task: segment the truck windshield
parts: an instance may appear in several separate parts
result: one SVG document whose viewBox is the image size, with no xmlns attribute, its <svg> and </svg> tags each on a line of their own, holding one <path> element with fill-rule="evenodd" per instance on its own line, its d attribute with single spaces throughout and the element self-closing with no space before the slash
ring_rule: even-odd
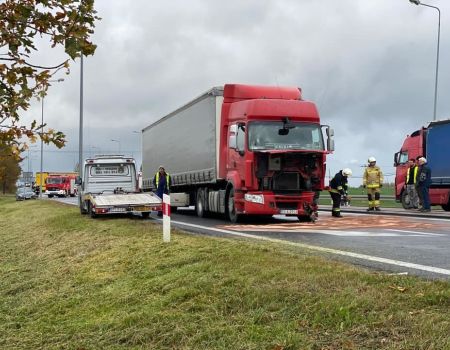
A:
<svg viewBox="0 0 450 350">
<path fill-rule="evenodd" d="M 46 184 L 59 184 L 63 183 L 62 178 L 47 178 L 46 182 L 48 183 Z"/>
<path fill-rule="evenodd" d="M 298 123 L 294 122 L 290 124 L 288 129 L 282 130 L 286 132 L 279 132 L 283 127 L 283 122 L 251 122 L 248 127 L 248 146 L 249 150 L 282 150 L 286 149 L 299 150 L 309 150 L 320 151 L 324 150 L 324 144 L 320 126 L 316 124 Z"/>
</svg>

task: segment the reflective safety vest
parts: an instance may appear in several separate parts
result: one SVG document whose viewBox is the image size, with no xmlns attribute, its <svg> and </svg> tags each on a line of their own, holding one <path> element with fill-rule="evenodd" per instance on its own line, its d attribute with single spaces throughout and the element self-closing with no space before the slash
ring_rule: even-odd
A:
<svg viewBox="0 0 450 350">
<path fill-rule="evenodd" d="M 417 175 L 419 167 L 418 166 L 414 166 L 413 169 L 413 184 L 416 184 L 417 180 Z M 411 168 L 408 168 L 406 178 L 406 184 L 410 183 L 409 182 Z"/>
<path fill-rule="evenodd" d="M 368 166 L 365 170 L 363 178 L 363 185 L 364 185 L 368 188 L 379 188 L 381 183 L 382 184 L 384 179 L 383 174 L 381 170 L 378 166 L 374 166 L 372 167 Z"/>
<path fill-rule="evenodd" d="M 159 185 L 159 175 L 160 177 L 159 170 L 155 175 L 156 181 L 155 179 L 155 183 L 156 189 L 157 189 Z M 166 174 L 166 187 L 169 191 L 169 187 L 170 181 L 169 183 L 170 176 L 167 172 Z"/>
</svg>

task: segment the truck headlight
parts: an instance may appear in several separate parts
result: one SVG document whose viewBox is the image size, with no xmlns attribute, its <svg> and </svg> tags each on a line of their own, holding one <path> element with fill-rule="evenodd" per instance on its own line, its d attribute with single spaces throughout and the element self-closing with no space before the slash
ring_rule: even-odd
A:
<svg viewBox="0 0 450 350">
<path fill-rule="evenodd" d="M 264 204 L 264 197 L 263 195 L 251 194 L 245 194 L 245 200 L 251 202 L 260 204 Z"/>
</svg>

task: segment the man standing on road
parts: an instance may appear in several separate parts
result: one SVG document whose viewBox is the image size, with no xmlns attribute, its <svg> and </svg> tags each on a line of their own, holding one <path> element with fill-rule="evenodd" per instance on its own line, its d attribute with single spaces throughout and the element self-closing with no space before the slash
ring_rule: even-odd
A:
<svg viewBox="0 0 450 350">
<path fill-rule="evenodd" d="M 332 217 L 342 217 L 340 212 L 341 196 L 347 193 L 347 185 L 348 181 L 347 178 L 352 175 L 351 169 L 345 168 L 337 173 L 330 182 L 330 188 L 329 192 L 333 202 L 332 207 Z"/>
<path fill-rule="evenodd" d="M 158 171 L 155 175 L 153 181 L 154 188 L 156 189 L 156 193 L 158 197 L 163 198 L 163 194 L 169 194 L 171 183 L 171 179 L 170 174 L 166 173 L 164 166 L 160 165 Z M 162 212 L 158 212 L 158 216 L 162 216 Z"/>
<path fill-rule="evenodd" d="M 406 174 L 405 187 L 409 200 L 409 209 L 415 208 L 416 209 L 418 208 L 419 200 L 416 188 L 417 182 L 417 178 L 418 170 L 419 168 L 417 164 L 415 164 L 415 159 L 411 158 L 408 162 L 409 167 Z"/>
<path fill-rule="evenodd" d="M 426 158 L 422 157 L 419 160 L 419 165 L 420 167 L 418 173 L 418 190 L 421 194 L 422 202 L 422 208 L 418 211 L 425 212 L 431 212 L 430 205 L 429 192 L 429 188 L 431 184 L 431 169 L 427 166 L 427 162 Z"/>
<path fill-rule="evenodd" d="M 380 168 L 376 164 L 376 159 L 373 157 L 368 157 L 368 165 L 365 170 L 363 177 L 363 187 L 367 189 L 369 207 L 366 211 L 380 211 L 380 189 L 383 185 L 383 174 Z"/>
</svg>

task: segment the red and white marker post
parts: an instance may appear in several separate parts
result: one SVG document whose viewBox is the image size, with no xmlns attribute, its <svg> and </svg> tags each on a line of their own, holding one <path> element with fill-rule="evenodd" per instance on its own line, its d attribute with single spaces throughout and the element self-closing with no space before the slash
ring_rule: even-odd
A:
<svg viewBox="0 0 450 350">
<path fill-rule="evenodd" d="M 163 194 L 163 204 L 162 208 L 163 216 L 163 242 L 170 242 L 170 233 L 171 229 L 170 224 L 171 226 L 170 219 L 170 196 L 166 194 Z"/>
</svg>

